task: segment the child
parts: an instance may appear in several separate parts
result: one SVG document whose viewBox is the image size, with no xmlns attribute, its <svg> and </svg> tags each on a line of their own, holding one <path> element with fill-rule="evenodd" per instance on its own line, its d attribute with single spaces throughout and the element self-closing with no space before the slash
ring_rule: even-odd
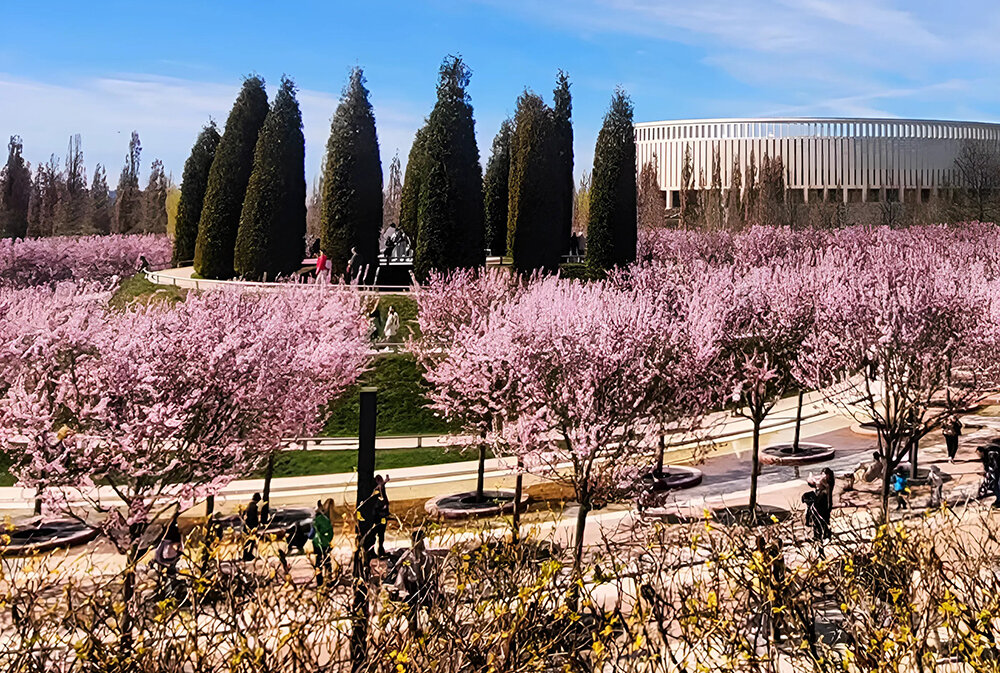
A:
<svg viewBox="0 0 1000 673">
<path fill-rule="evenodd" d="M 906 501 L 907 484 L 908 480 L 905 470 L 899 468 L 893 473 L 892 487 L 897 503 L 897 510 L 909 508 Z"/>
</svg>

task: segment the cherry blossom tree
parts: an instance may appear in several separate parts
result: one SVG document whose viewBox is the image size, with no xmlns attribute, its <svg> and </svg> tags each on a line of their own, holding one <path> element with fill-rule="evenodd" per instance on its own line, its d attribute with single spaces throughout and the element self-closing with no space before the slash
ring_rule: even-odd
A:
<svg viewBox="0 0 1000 673">
<path fill-rule="evenodd" d="M 446 380 L 452 382 L 453 398 L 441 396 L 436 402 L 443 407 L 463 404 L 462 398 L 492 400 L 484 410 L 501 420 L 487 428 L 487 441 L 493 442 L 498 451 L 512 453 L 522 460 L 526 470 L 571 486 L 579 505 L 574 538 L 574 570 L 580 572 L 587 513 L 634 483 L 650 454 L 644 429 L 650 406 L 665 387 L 665 380 L 684 345 L 681 320 L 657 304 L 648 293 L 615 288 L 607 283 L 580 284 L 556 278 L 540 278 L 526 286 L 514 300 L 494 305 L 488 316 L 476 324 L 463 327 L 455 333 Z"/>
<path fill-rule="evenodd" d="M 998 281 L 986 264 L 971 257 L 961 258 L 944 242 L 915 229 L 911 234 L 886 233 L 867 247 L 846 247 L 829 251 L 821 264 L 816 328 L 804 343 L 803 373 L 813 387 L 829 386 L 842 406 L 860 421 L 875 423 L 885 468 L 882 490 L 883 517 L 887 515 L 890 474 L 911 454 L 911 472 L 916 466 L 916 443 L 954 410 L 968 407 L 997 386 L 1000 364 L 1000 308 L 998 304 Z"/>
<path fill-rule="evenodd" d="M 431 387 L 427 394 L 431 407 L 451 423 L 458 426 L 476 442 L 479 458 L 476 494 L 477 501 L 483 501 L 487 437 L 497 435 L 497 425 L 503 417 L 505 399 L 502 393 L 510 378 L 501 360 L 494 353 L 475 355 L 467 352 L 463 347 L 469 335 L 481 334 L 489 317 L 499 305 L 515 299 L 520 287 L 520 280 L 514 275 L 501 270 L 458 270 L 448 273 L 432 273 L 426 284 L 413 286 L 413 294 L 418 306 L 417 321 L 420 337 L 408 341 L 407 348 L 415 357 Z M 475 367 L 476 376 L 469 376 L 470 367 Z"/>
<path fill-rule="evenodd" d="M 17 363 L 3 367 L 6 385 L 0 402 L 0 436 L 12 457 L 12 471 L 24 486 L 44 487 L 49 506 L 85 518 L 76 503 L 103 514 L 102 530 L 131 561 L 137 555 L 140 537 L 159 512 L 176 502 L 189 503 L 214 493 L 235 476 L 253 468 L 288 435 L 314 431 L 322 421 L 318 410 L 355 381 L 367 362 L 366 347 L 360 335 L 360 300 L 355 292 L 324 294 L 306 289 L 260 294 L 229 292 L 192 294 L 178 304 L 156 303 L 121 312 L 106 309 L 106 295 L 60 288 L 49 293 L 25 292 L 14 313 L 8 313 L 0 323 L 0 332 L 16 335 Z"/>
<path fill-rule="evenodd" d="M 752 517 L 756 516 L 758 478 L 760 470 L 760 436 L 763 423 L 781 399 L 803 385 L 796 375 L 802 345 L 809 334 L 814 318 L 814 289 L 810 267 L 796 264 L 781 264 L 774 266 L 761 266 L 737 272 L 734 267 L 723 267 L 714 271 L 731 282 L 715 282 L 716 293 L 711 303 L 722 321 L 716 378 L 729 393 L 729 400 L 734 406 L 734 413 L 752 422 L 752 442 L 749 507 Z"/>
<path fill-rule="evenodd" d="M 67 280 L 92 282 L 133 275 L 138 268 L 140 256 L 145 256 L 152 268 L 160 268 L 170 263 L 171 243 L 165 235 L 119 235 L 25 239 L 0 239 L 0 286 L 23 287 Z"/>
</svg>

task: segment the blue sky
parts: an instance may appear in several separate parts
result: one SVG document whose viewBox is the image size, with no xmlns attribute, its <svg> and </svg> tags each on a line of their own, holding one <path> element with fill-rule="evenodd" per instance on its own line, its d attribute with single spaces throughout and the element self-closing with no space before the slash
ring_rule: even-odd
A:
<svg viewBox="0 0 1000 673">
<path fill-rule="evenodd" d="M 634 99 L 637 121 L 678 118 L 746 116 L 890 116 L 994 121 L 1000 119 L 1000 4 L 977 0 L 954 3 L 924 0 L 468 0 L 244 2 L 175 0 L 167 4 L 53 1 L 7 3 L 0 53 L 0 136 L 23 135 L 27 158 L 35 164 L 53 153 L 63 157 L 70 133 L 81 133 L 89 173 L 98 161 L 108 166 L 109 182 L 116 183 L 131 130 L 139 130 L 143 145 L 144 180 L 152 158 L 161 158 L 177 182 L 198 129 L 210 116 L 223 124 L 245 73 L 263 74 L 272 93 L 283 72 L 299 84 L 307 144 L 307 178 L 317 175 L 330 119 L 350 66 L 365 68 L 379 129 L 384 169 L 397 149 L 404 163 L 413 134 L 433 105 L 437 68 L 446 53 L 461 53 L 474 72 L 470 88 L 483 160 L 502 118 L 513 113 L 516 97 L 526 86 L 549 98 L 557 68 L 568 70 L 573 82 L 576 174 L 589 170 L 597 131 L 615 85 L 623 85 Z"/>
</svg>

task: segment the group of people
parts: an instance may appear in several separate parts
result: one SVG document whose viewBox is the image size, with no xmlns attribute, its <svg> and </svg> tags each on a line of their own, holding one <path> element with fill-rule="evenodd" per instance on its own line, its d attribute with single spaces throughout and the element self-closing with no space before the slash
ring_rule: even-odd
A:
<svg viewBox="0 0 1000 673">
<path fill-rule="evenodd" d="M 400 330 L 400 316 L 393 306 L 389 306 L 384 325 L 381 323 L 381 313 L 376 306 L 369 315 L 369 324 L 367 330 L 367 336 L 373 345 L 378 342 L 381 333 L 384 342 L 389 344 L 396 343 Z"/>
<path fill-rule="evenodd" d="M 403 230 L 397 229 L 394 224 L 390 224 L 384 233 L 382 241 L 383 256 L 386 263 L 396 260 L 407 260 L 413 258 L 413 249 L 409 238 Z"/>
<path fill-rule="evenodd" d="M 351 247 L 351 255 L 347 263 L 344 278 L 345 282 L 351 283 L 353 282 L 362 283 L 365 279 L 366 266 L 363 257 L 356 247 Z M 326 251 L 319 249 L 316 265 L 316 276 L 317 282 L 332 282 L 332 260 L 326 255 Z"/>
</svg>

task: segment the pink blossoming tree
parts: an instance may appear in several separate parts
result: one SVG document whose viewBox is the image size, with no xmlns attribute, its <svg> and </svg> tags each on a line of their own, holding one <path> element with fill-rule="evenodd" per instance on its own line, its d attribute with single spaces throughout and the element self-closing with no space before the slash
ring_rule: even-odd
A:
<svg viewBox="0 0 1000 673">
<path fill-rule="evenodd" d="M 190 296 L 175 305 L 157 303 L 122 312 L 108 311 L 103 294 L 58 290 L 25 292 L 16 310 L 0 323 L 0 333 L 16 333 L 17 363 L 5 367 L 6 386 L 0 399 L 0 436 L 12 457 L 12 471 L 23 485 L 44 488 L 51 507 L 85 518 L 78 505 L 105 515 L 101 527 L 112 542 L 133 561 L 143 532 L 161 510 L 175 502 L 189 503 L 218 491 L 231 478 L 255 467 L 289 435 L 314 431 L 321 421 L 318 409 L 351 385 L 366 365 L 366 346 L 359 334 L 360 298 L 353 292 L 326 294 L 304 290 L 258 294 L 218 292 Z M 29 317 L 14 325 L 11 316 Z"/>
<path fill-rule="evenodd" d="M 960 259 L 946 243 L 917 229 L 910 236 L 889 231 L 867 247 L 832 250 L 821 263 L 817 326 L 805 345 L 804 374 L 813 387 L 830 386 L 842 406 L 860 421 L 875 423 L 884 465 L 881 509 L 886 517 L 890 476 L 909 454 L 911 472 L 915 467 L 917 442 L 953 412 L 975 403 L 986 393 L 996 388 L 1000 371 L 1000 311 L 997 279 L 987 264 L 970 257 Z"/>
</svg>

